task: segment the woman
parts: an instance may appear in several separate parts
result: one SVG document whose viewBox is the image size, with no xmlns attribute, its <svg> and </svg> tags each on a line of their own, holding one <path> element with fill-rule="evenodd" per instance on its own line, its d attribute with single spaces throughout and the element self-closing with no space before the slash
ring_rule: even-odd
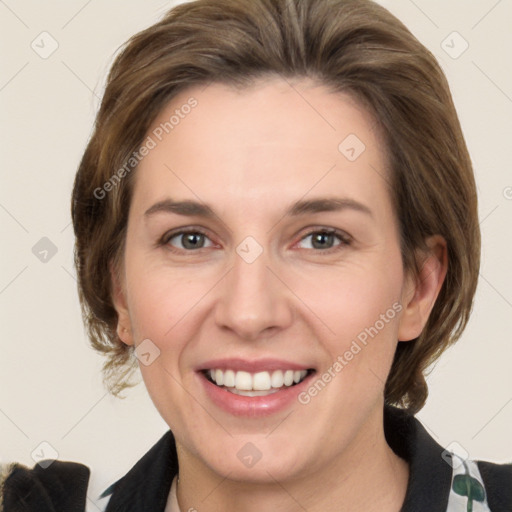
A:
<svg viewBox="0 0 512 512">
<path fill-rule="evenodd" d="M 114 395 L 126 387 L 137 362 L 151 398 L 170 430 L 126 475 L 103 493 L 103 510 L 215 511 L 220 510 L 350 510 L 381 511 L 512 510 L 512 466 L 460 459 L 436 443 L 414 417 L 427 398 L 424 370 L 459 338 L 469 318 L 480 264 L 480 237 L 475 184 L 471 164 L 445 77 L 431 54 L 385 9 L 367 0 L 200 0 L 173 8 L 163 20 L 132 38 L 112 67 L 97 121 L 74 182 L 72 211 L 76 240 L 76 262 L 83 313 L 93 346 L 106 355 L 105 377 Z M 78 510 L 85 507 L 88 471 L 85 466 L 60 462 L 43 469 L 12 467 L 4 482 L 4 510 L 44 510 Z"/>
</svg>

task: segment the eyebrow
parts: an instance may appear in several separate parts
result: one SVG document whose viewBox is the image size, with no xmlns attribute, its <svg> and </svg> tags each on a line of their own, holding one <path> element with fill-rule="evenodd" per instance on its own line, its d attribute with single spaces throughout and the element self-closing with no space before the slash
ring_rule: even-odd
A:
<svg viewBox="0 0 512 512">
<path fill-rule="evenodd" d="M 284 216 L 296 217 L 301 215 L 335 211 L 352 210 L 366 214 L 373 218 L 373 213 L 369 207 L 351 198 L 318 198 L 309 200 L 300 200 L 292 204 L 285 213 Z M 170 199 L 166 199 L 156 203 L 148 209 L 145 213 L 146 218 L 158 213 L 171 213 L 186 216 L 196 216 L 211 219 L 217 217 L 212 207 L 207 204 L 191 200 L 177 201 Z"/>
</svg>

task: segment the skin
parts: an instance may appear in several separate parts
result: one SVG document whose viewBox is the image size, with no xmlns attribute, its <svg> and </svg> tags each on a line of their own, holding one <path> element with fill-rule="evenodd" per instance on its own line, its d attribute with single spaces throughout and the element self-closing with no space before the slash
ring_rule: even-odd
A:
<svg viewBox="0 0 512 512">
<path fill-rule="evenodd" d="M 115 306 L 119 316 L 118 333 L 124 343 L 137 346 L 148 338 L 161 352 L 151 365 L 139 365 L 152 401 L 176 437 L 180 469 L 177 495 L 181 510 L 299 511 L 399 511 L 408 482 L 408 466 L 386 443 L 383 428 L 383 389 L 398 341 L 414 340 L 422 331 L 446 275 L 446 242 L 438 235 L 428 240 L 431 253 L 420 255 L 423 269 L 417 278 L 403 271 L 398 226 L 388 187 L 389 174 L 384 147 L 370 115 L 350 97 L 305 80 L 290 83 L 274 77 L 239 91 L 221 84 L 190 88 L 173 99 L 160 114 L 147 135 L 192 96 L 199 104 L 142 160 L 136 172 L 121 277 L 112 271 Z M 403 309 L 306 405 L 296 402 L 285 410 L 267 417 L 237 417 L 218 408 L 209 400 L 193 368 L 211 358 L 238 357 L 246 359 L 273 357 L 308 364 L 322 374 L 350 347 L 353 340 L 397 302 Z M 315 197 L 348 197 L 369 207 L 373 215 L 349 209 L 287 217 L 284 212 L 292 202 Z M 144 215 L 151 205 L 168 198 L 209 203 L 217 215 L 212 219 L 165 212 Z M 367 147 L 352 163 L 337 148 L 349 134 L 355 134 Z M 188 227 L 200 228 L 207 236 L 191 249 L 182 235 L 159 242 L 166 233 Z M 261 255 L 249 265 L 235 249 L 249 235 L 264 249 Z M 332 227 L 351 237 L 349 245 L 334 237 L 319 247 L 310 232 Z M 237 457 L 238 451 L 249 441 L 263 454 L 258 463 L 248 469 Z"/>
</svg>

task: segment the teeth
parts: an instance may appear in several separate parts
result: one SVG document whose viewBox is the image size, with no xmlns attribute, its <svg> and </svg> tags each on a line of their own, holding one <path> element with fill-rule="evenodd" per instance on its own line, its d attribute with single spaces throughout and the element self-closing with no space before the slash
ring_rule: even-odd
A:
<svg viewBox="0 0 512 512">
<path fill-rule="evenodd" d="M 223 379 L 224 385 L 227 387 L 235 387 L 235 372 L 232 370 L 228 370 L 224 372 Z"/>
<path fill-rule="evenodd" d="M 235 388 L 241 390 L 253 390 L 252 381 L 252 377 L 250 373 L 242 371 L 238 371 L 235 376 Z M 219 384 L 219 382 L 216 378 L 217 385 L 221 385 L 222 385 L 222 382 Z M 217 375 L 222 370 L 216 370 Z"/>
<path fill-rule="evenodd" d="M 255 390 L 271 390 L 271 378 L 269 372 L 264 371 L 254 374 L 252 382 L 252 388 Z"/>
<path fill-rule="evenodd" d="M 281 371 L 275 371 L 272 373 L 271 380 L 271 384 L 272 388 L 278 388 L 282 387 L 284 383 L 283 372 Z"/>
<path fill-rule="evenodd" d="M 264 371 L 253 374 L 245 371 L 240 371 L 215 369 L 211 369 L 207 373 L 213 382 L 220 386 L 231 388 L 230 390 L 237 394 L 243 394 L 247 396 L 259 396 L 259 394 L 245 393 L 237 393 L 237 391 L 254 392 L 263 391 L 267 392 L 277 390 L 284 386 L 288 387 L 298 383 L 307 375 L 307 371 L 303 370 L 299 371 L 289 370 L 284 371 L 278 370 L 271 372 Z"/>
<path fill-rule="evenodd" d="M 291 370 L 287 370 L 284 375 L 284 383 L 286 386 L 290 386 L 293 384 L 294 372 Z"/>
</svg>

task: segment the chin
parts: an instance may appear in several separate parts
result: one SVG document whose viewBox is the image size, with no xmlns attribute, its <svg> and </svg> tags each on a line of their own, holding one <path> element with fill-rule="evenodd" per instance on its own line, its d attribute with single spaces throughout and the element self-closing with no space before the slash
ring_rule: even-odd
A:
<svg viewBox="0 0 512 512">
<path fill-rule="evenodd" d="M 203 463 L 210 468 L 213 472 L 231 480 L 250 483 L 273 483 L 299 477 L 303 470 L 311 466 L 304 460 L 299 460 L 298 456 L 304 457 L 308 455 L 302 450 L 297 450 L 297 443 L 279 443 L 276 439 L 272 442 L 260 436 L 236 436 L 228 442 L 222 443 L 222 449 L 215 452 L 199 450 L 198 454 Z M 275 447 L 280 445 L 280 449 Z"/>
</svg>

